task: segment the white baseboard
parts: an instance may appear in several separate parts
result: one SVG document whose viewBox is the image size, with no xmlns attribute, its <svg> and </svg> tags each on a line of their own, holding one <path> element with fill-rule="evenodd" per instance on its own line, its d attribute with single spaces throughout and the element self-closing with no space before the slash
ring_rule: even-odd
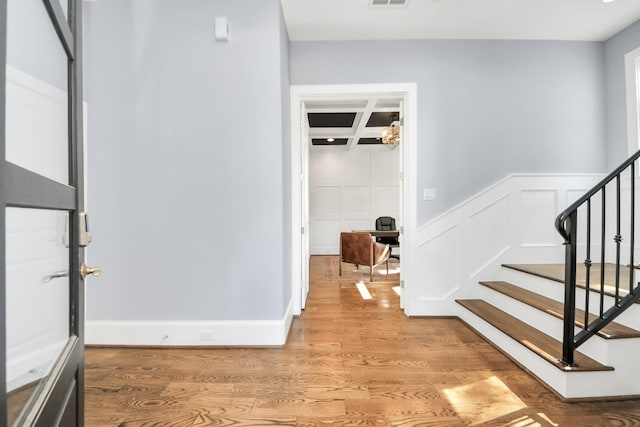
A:
<svg viewBox="0 0 640 427">
<path fill-rule="evenodd" d="M 293 317 L 293 306 L 291 300 L 284 315 L 281 320 L 249 320 L 225 321 L 86 321 L 85 328 L 85 345 L 120 345 L 143 346 L 280 346 L 285 344 Z"/>
</svg>

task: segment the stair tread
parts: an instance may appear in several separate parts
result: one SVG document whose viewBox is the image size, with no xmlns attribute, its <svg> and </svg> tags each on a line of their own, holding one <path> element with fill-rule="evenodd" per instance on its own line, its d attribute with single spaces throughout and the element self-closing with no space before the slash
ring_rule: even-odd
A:
<svg viewBox="0 0 640 427">
<path fill-rule="evenodd" d="M 577 351 L 573 354 L 576 366 L 569 367 L 562 364 L 559 360 L 562 354 L 562 343 L 534 328 L 522 321 L 480 299 L 470 299 L 468 300 L 455 300 L 460 304 L 507 335 L 555 366 L 559 369 L 567 372 L 572 371 L 600 371 L 613 370 L 613 368 L 602 364 Z"/>
<path fill-rule="evenodd" d="M 503 267 L 530 274 L 564 284 L 564 264 L 502 264 Z M 604 291 L 607 296 L 615 297 L 615 264 L 611 263 L 605 263 Z M 600 273 L 602 264 L 598 263 L 593 263 L 591 267 L 590 278 L 590 290 L 596 292 L 600 292 Z M 619 294 L 621 298 L 628 294 L 630 271 L 628 266 L 620 265 L 620 285 Z M 576 266 L 576 286 L 586 290 L 586 268 L 583 263 Z"/>
<path fill-rule="evenodd" d="M 564 309 L 564 304 L 560 302 L 528 290 L 505 281 L 482 281 L 481 284 L 501 293 L 553 316 L 559 319 L 563 319 Z M 640 337 L 640 331 L 634 329 L 618 323 L 612 322 L 597 333 L 601 337 L 607 339 L 636 338 Z M 576 316 L 575 325 L 581 328 L 584 328 L 584 311 L 576 308 Z M 598 317 L 596 315 L 590 314 L 589 319 L 590 323 Z"/>
</svg>

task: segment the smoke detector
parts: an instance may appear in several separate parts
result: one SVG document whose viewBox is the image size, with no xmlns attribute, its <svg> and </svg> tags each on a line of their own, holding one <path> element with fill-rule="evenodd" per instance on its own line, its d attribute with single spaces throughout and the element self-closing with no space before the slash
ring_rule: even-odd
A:
<svg viewBox="0 0 640 427">
<path fill-rule="evenodd" d="M 371 0 L 370 2 L 370 6 L 373 7 L 389 7 L 389 6 L 393 7 L 402 6 L 406 6 L 408 0 Z"/>
</svg>

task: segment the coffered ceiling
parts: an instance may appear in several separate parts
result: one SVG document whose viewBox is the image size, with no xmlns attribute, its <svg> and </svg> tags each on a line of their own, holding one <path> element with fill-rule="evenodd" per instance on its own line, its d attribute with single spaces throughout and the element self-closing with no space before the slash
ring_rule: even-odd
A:
<svg viewBox="0 0 640 427">
<path fill-rule="evenodd" d="M 379 147 L 388 148 L 381 143 L 382 130 L 400 118 L 400 101 L 396 99 L 372 97 L 342 101 L 330 100 L 305 102 L 309 127 L 309 138 L 311 145 L 315 148 L 329 147 L 349 150 Z"/>
</svg>

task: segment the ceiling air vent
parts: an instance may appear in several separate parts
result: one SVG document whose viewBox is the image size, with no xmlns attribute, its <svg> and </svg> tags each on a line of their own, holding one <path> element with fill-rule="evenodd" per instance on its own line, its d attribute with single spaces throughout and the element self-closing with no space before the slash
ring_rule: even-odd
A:
<svg viewBox="0 0 640 427">
<path fill-rule="evenodd" d="M 371 6 L 374 7 L 395 6 L 406 6 L 408 0 L 371 0 Z"/>
</svg>

